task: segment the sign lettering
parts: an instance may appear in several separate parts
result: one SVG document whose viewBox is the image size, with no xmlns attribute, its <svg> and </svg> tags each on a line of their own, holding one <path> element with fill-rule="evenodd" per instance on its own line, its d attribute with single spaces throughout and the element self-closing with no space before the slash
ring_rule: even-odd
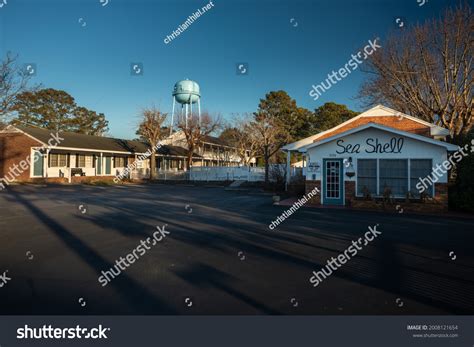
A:
<svg viewBox="0 0 474 347">
<path fill-rule="evenodd" d="M 377 138 L 367 138 L 365 142 L 367 148 L 365 148 L 365 153 L 371 154 L 372 153 L 382 154 L 385 153 L 392 153 L 394 154 L 401 153 L 404 143 L 404 138 L 399 138 L 393 137 L 387 142 L 383 143 Z M 361 144 L 345 144 L 343 139 L 339 139 L 336 144 L 338 148 L 336 151 L 337 154 L 341 154 L 350 153 L 348 154 L 360 153 L 361 149 Z"/>
</svg>

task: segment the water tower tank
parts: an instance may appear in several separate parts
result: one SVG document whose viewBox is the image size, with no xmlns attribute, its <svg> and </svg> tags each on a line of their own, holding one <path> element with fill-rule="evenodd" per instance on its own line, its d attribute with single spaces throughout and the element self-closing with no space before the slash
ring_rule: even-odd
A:
<svg viewBox="0 0 474 347">
<path fill-rule="evenodd" d="M 177 82 L 174 87 L 173 95 L 178 103 L 183 104 L 188 104 L 195 103 L 199 100 L 200 96 L 200 90 L 199 85 L 195 82 L 187 79 Z"/>
</svg>

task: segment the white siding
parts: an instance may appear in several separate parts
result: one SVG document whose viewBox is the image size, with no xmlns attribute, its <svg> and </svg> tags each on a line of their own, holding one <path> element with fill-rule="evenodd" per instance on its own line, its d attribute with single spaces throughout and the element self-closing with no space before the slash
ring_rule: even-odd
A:
<svg viewBox="0 0 474 347">
<path fill-rule="evenodd" d="M 318 172 L 307 171 L 306 179 L 313 179 L 312 174 L 316 175 L 314 179 L 321 180 L 322 170 L 322 159 L 327 158 L 338 158 L 347 159 L 352 156 L 352 161 L 355 172 L 357 172 L 357 159 L 365 158 L 370 159 L 432 159 L 434 168 L 438 164 L 442 164 L 447 158 L 447 152 L 445 148 L 409 138 L 377 129 L 368 129 L 335 140 L 316 147 L 310 148 L 307 153 L 308 157 L 308 163 L 319 163 L 321 167 Z M 403 138 L 403 146 L 400 153 L 366 153 L 372 151 L 373 147 L 369 146 L 366 141 L 370 138 L 377 139 L 383 145 L 389 142 L 393 138 Z M 359 153 L 347 153 L 339 154 L 341 147 L 337 145 L 339 140 L 343 140 L 342 144 L 346 146 L 349 144 L 356 145 L 360 145 Z M 442 183 L 447 183 L 447 176 L 445 173 L 437 182 Z M 357 180 L 357 175 L 351 179 L 344 175 L 345 181 Z"/>
</svg>

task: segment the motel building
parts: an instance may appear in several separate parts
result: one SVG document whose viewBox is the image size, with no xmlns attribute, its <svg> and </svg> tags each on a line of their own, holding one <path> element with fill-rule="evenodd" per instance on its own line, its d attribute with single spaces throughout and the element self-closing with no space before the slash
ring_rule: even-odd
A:
<svg viewBox="0 0 474 347">
<path fill-rule="evenodd" d="M 15 126 L 11 125 L 0 131 L 0 189 L 2 184 L 15 181 L 20 182 L 43 180 L 55 182 L 79 182 L 93 178 L 112 179 L 119 175 L 130 165 L 136 162 L 136 166 L 127 177 L 134 179 L 148 178 L 150 173 L 149 146 L 143 142 L 66 132 L 60 132 L 57 146 L 48 146 L 55 143 L 56 131 L 31 127 Z M 185 173 L 186 169 L 187 148 L 165 142 L 157 149 L 156 160 L 156 169 L 159 177 L 167 177 L 171 179 Z M 234 156 L 230 154 L 236 151 L 218 139 L 208 136 L 207 141 L 200 150 L 201 154 L 193 153 L 193 165 L 200 166 L 238 166 L 240 161 Z M 27 158 L 31 158 L 31 165 L 23 168 L 17 168 Z"/>
<path fill-rule="evenodd" d="M 196 148 L 195 153 L 199 155 L 199 158 L 193 159 L 193 167 L 218 167 L 241 166 L 242 161 L 238 153 L 238 149 L 228 144 L 223 140 L 219 138 L 207 135 L 202 137 L 200 145 Z M 165 144 L 183 148 L 188 148 L 188 147 L 185 135 L 182 131 L 177 131 L 162 141 Z M 251 167 L 256 165 L 256 158 L 250 158 L 247 154 L 247 159 Z"/>
<path fill-rule="evenodd" d="M 311 203 L 326 205 L 350 205 L 352 199 L 368 197 L 381 199 L 385 193 L 390 192 L 391 197 L 397 199 L 420 199 L 420 190 L 416 187 L 422 178 L 426 189 L 423 193 L 447 207 L 447 174 L 442 174 L 433 185 L 427 177 L 433 177 L 433 169 L 447 160 L 450 153 L 458 150 L 457 146 L 444 142 L 450 131 L 446 129 L 386 107 L 379 105 L 333 128 L 283 147 L 287 155 L 287 168 L 290 168 L 291 155 L 300 152 L 303 156 L 306 194 L 317 187 L 321 192 Z"/>
</svg>

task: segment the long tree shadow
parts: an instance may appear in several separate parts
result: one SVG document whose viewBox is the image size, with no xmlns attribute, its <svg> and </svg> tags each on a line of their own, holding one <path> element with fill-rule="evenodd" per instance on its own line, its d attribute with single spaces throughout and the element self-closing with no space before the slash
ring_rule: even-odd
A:
<svg viewBox="0 0 474 347">
<path fill-rule="evenodd" d="M 92 249 L 85 243 L 69 231 L 16 192 L 12 191 L 10 193 L 14 196 L 17 201 L 25 206 L 35 216 L 67 246 L 72 250 L 86 263 L 95 271 L 107 270 L 115 266 Z M 175 314 L 176 310 L 157 297 L 146 288 L 137 282 L 125 273 L 123 271 L 120 276 L 111 281 L 110 284 L 126 302 L 134 306 L 136 313 L 145 314 Z"/>
<path fill-rule="evenodd" d="M 197 248 L 225 252 L 236 248 L 268 259 L 294 265 L 308 270 L 308 278 L 312 270 L 322 267 L 325 259 L 311 260 L 294 246 L 306 247 L 314 254 L 321 252 L 330 252 L 336 255 L 342 251 L 341 241 L 348 240 L 358 232 L 345 233 L 349 230 L 358 230 L 357 225 L 367 225 L 367 221 L 360 220 L 348 222 L 341 220 L 341 228 L 324 228 L 324 223 L 320 221 L 312 226 L 321 226 L 317 231 L 308 231 L 300 235 L 300 227 L 307 226 L 307 217 L 296 220 L 290 231 L 298 234 L 298 238 L 305 237 L 300 240 L 288 233 L 284 235 L 265 233 L 266 227 L 261 220 L 263 213 L 246 211 L 237 218 L 234 210 L 226 207 L 213 208 L 206 214 L 196 214 L 188 215 L 183 209 L 171 208 L 157 215 L 152 213 L 153 209 L 149 206 L 139 214 L 136 210 L 144 207 L 138 203 L 129 204 L 111 199 L 107 207 L 117 209 L 108 216 L 111 222 L 114 216 L 125 215 L 130 223 L 141 223 L 143 218 L 153 216 L 173 227 L 172 238 Z M 336 272 L 333 276 L 383 290 L 389 293 L 403 296 L 437 308 L 441 308 L 453 313 L 472 314 L 474 300 L 467 304 L 462 303 L 473 299 L 472 287 L 467 279 L 456 278 L 442 273 L 436 273 L 404 264 L 400 258 L 400 251 L 393 241 L 401 238 L 393 234 L 386 233 L 350 262 Z M 211 285 L 252 304 L 252 299 L 235 291 L 230 285 L 231 280 L 227 274 L 205 265 L 199 265 L 186 272 L 180 273 L 180 277 L 191 276 L 188 282 L 200 285 Z M 56 225 L 57 231 L 67 244 L 72 243 L 75 247 L 69 246 L 83 257 L 93 251 L 60 225 Z M 111 268 L 110 264 L 98 255 L 92 255 L 91 266 L 95 267 L 99 261 L 101 270 Z M 209 270 L 210 275 L 200 282 L 193 274 L 202 274 Z M 126 230 L 114 224 L 111 232 L 117 231 L 126 234 Z M 337 237 L 337 245 L 328 237 L 331 233 L 345 237 Z M 30 203 L 29 209 L 33 208 L 37 210 L 35 214 L 44 214 Z M 51 217 L 43 216 L 45 224 L 50 223 Z M 91 221 L 100 225 L 100 216 Z M 422 231 L 421 239 L 432 231 Z M 384 218 L 382 221 L 393 222 L 393 218 Z M 132 235 L 140 235 L 138 231 L 132 231 Z M 258 308 L 259 303 L 253 302 L 253 307 Z M 128 288 L 119 287 L 126 293 Z M 144 193 L 143 200 L 148 197 Z M 267 308 L 261 307 L 262 312 Z M 324 235 L 318 239 L 318 235 Z"/>
<path fill-rule="evenodd" d="M 169 204 L 165 204 L 167 212 L 174 213 L 172 218 L 160 218 L 177 228 L 171 237 L 201 249 L 211 249 L 225 253 L 236 247 L 278 261 L 294 263 L 312 269 L 319 264 L 302 258 L 292 245 L 304 246 L 337 254 L 343 250 L 340 242 L 348 242 L 357 232 L 357 227 L 348 227 L 347 222 L 340 218 L 324 218 L 318 221 L 319 225 L 325 224 L 324 220 L 329 220 L 335 226 L 325 232 L 324 228 L 318 231 L 306 232 L 300 234 L 306 236 L 306 241 L 276 233 L 261 233 L 265 226 L 261 220 L 261 211 L 246 210 L 239 214 L 229 206 L 204 206 L 206 213 L 198 215 L 189 215 Z M 440 307 L 452 312 L 468 313 L 473 311 L 472 305 L 462 306 L 459 299 L 472 297 L 463 293 L 473 286 L 471 281 L 446 274 L 402 264 L 399 250 L 395 248 L 390 238 L 384 242 L 380 242 L 375 246 L 377 251 L 374 256 L 364 252 L 349 264 L 337 272 L 336 276 L 396 294 L 413 298 L 420 302 Z M 110 207 L 115 208 L 138 224 L 142 218 L 150 217 L 149 206 L 144 210 L 142 204 L 125 204 L 117 202 L 108 202 Z M 307 224 L 306 217 L 294 221 L 292 230 L 300 232 L 300 226 Z M 384 221 L 393 221 L 393 216 L 370 214 L 370 216 L 377 217 Z M 367 223 L 367 217 L 363 220 L 359 217 L 352 225 Z M 430 297 L 425 297 L 419 288 L 426 288 L 430 293 Z M 454 295 L 448 300 L 442 294 L 443 290 Z M 340 241 L 335 248 L 334 238 Z M 315 241 L 305 242 L 313 237 Z M 385 234 L 383 238 L 387 238 L 390 234 Z M 328 235 L 335 234 L 333 239 Z M 413 240 L 408 237 L 408 243 Z M 131 232 L 125 230 L 121 233 Z M 240 230 L 236 229 L 237 224 Z M 345 235 L 340 237 L 335 235 Z"/>
<path fill-rule="evenodd" d="M 377 251 L 375 255 L 358 254 L 356 258 L 339 269 L 333 276 L 410 298 L 419 302 L 430 305 L 458 314 L 472 314 L 474 310 L 473 303 L 467 305 L 463 302 L 474 298 L 469 288 L 473 288 L 472 283 L 429 271 L 419 269 L 401 264 L 396 248 L 388 241 L 381 244 L 368 246 Z M 192 245 L 204 246 L 203 238 L 213 242 L 206 247 L 223 250 L 228 249 L 239 249 L 243 251 L 286 263 L 291 263 L 308 269 L 308 273 L 324 266 L 324 264 L 309 260 L 300 256 L 291 254 L 291 243 L 283 247 L 276 247 L 269 242 L 251 242 L 247 237 L 248 230 L 240 230 L 241 234 L 229 233 L 212 233 L 208 230 L 202 230 L 188 226 L 174 234 L 173 238 Z M 334 257 L 339 254 L 341 250 L 313 245 L 313 248 L 334 252 Z M 175 221 L 169 220 L 168 223 L 183 227 Z M 424 295 L 423 288 L 429 290 L 429 296 Z M 207 223 L 212 223 L 212 219 L 208 219 Z"/>
<path fill-rule="evenodd" d="M 236 290 L 232 287 L 231 282 L 237 280 L 236 278 L 215 268 L 205 264 L 200 263 L 196 263 L 188 269 L 180 271 L 174 271 L 177 276 L 196 287 L 215 287 L 231 295 L 245 303 L 259 310 L 265 314 L 271 314 L 275 315 L 280 313 L 257 301 L 249 296 L 242 293 Z"/>
</svg>

